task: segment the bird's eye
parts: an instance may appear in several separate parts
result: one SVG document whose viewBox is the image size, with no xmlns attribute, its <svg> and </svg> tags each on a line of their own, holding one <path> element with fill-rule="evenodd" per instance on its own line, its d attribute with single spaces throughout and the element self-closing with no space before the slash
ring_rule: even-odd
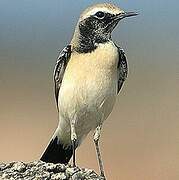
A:
<svg viewBox="0 0 179 180">
<path fill-rule="evenodd" d="M 101 11 L 99 11 L 94 15 L 99 19 L 103 19 L 105 17 L 105 13 Z"/>
</svg>

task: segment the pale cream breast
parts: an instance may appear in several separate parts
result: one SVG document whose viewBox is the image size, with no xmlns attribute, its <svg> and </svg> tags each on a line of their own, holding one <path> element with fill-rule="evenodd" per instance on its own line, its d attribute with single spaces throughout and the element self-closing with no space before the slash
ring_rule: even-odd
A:
<svg viewBox="0 0 179 180">
<path fill-rule="evenodd" d="M 75 74 L 79 75 L 74 78 L 84 79 L 83 78 L 84 76 L 88 76 L 89 77 L 96 74 L 98 77 L 98 73 L 102 70 L 105 76 L 105 73 L 114 72 L 115 68 L 116 69 L 118 61 L 118 50 L 116 46 L 115 46 L 113 42 L 108 42 L 110 43 L 100 44 L 99 44 L 97 48 L 93 51 L 89 53 L 78 53 L 76 52 L 72 53 L 71 57 L 65 72 L 64 78 L 71 79 L 71 76 L 73 76 L 73 79 Z"/>
<path fill-rule="evenodd" d="M 65 71 L 63 79 L 61 88 L 59 94 L 59 106 L 64 112 L 70 109 L 73 111 L 78 108 L 80 110 L 86 106 L 91 107 L 97 108 L 101 106 L 105 101 L 109 97 L 116 96 L 117 80 L 117 71 L 118 55 L 118 51 L 117 47 L 112 43 L 114 42 L 110 42 L 106 44 L 100 44 L 93 52 L 89 53 L 72 53 L 70 60 Z"/>
<path fill-rule="evenodd" d="M 69 121 L 75 117 L 76 117 L 76 130 L 79 141 L 80 141 L 88 134 L 90 130 L 94 129 L 100 122 L 105 120 L 111 112 L 114 105 L 117 94 L 117 72 L 118 54 L 118 50 L 116 46 L 111 42 L 107 44 L 100 44 L 98 48 L 94 51 L 88 54 L 84 54 L 72 53 L 71 57 L 65 72 L 59 94 L 59 111 L 60 119 L 64 119 L 59 124 L 60 132 L 62 133 L 69 130 Z M 68 137 L 64 137 L 70 141 L 70 137 L 68 133 Z"/>
</svg>

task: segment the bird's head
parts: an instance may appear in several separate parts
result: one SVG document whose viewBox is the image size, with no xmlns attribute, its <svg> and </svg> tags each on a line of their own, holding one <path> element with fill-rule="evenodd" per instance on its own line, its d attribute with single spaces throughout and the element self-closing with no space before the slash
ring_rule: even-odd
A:
<svg viewBox="0 0 179 180">
<path fill-rule="evenodd" d="M 82 47 L 88 46 L 85 48 L 88 48 L 87 49 L 93 46 L 94 49 L 95 45 L 95 44 L 102 43 L 109 41 L 111 38 L 111 33 L 121 19 L 132 16 L 136 16 L 138 14 L 134 12 L 126 12 L 115 6 L 111 4 L 105 3 L 102 4 L 98 4 L 90 7 L 85 10 L 81 15 L 78 22 L 72 42 L 75 43 L 81 43 Z"/>
</svg>

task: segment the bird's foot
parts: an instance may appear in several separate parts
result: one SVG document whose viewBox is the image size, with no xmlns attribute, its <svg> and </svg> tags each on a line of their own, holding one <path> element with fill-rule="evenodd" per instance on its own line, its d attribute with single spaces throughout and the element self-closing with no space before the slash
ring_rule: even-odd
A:
<svg viewBox="0 0 179 180">
<path fill-rule="evenodd" d="M 106 178 L 104 174 L 101 174 L 100 176 L 100 180 L 106 180 Z"/>
<path fill-rule="evenodd" d="M 75 175 L 76 173 L 77 175 L 80 170 L 78 167 L 68 166 L 71 167 L 67 169 L 67 172 L 70 176 L 71 177 Z M 70 179 L 71 179 L 71 178 L 70 177 Z M 72 177 L 72 179 L 73 179 L 73 178 Z"/>
</svg>

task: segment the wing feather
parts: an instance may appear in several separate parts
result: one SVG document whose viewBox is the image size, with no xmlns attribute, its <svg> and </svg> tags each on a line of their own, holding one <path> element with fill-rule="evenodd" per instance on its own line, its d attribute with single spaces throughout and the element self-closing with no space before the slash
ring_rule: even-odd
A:
<svg viewBox="0 0 179 180">
<path fill-rule="evenodd" d="M 119 54 L 119 60 L 117 68 L 118 70 L 118 84 L 117 93 L 119 93 L 120 89 L 121 89 L 123 84 L 127 77 L 128 73 L 128 68 L 127 59 L 123 50 L 123 48 L 122 50 L 119 46 L 118 48 Z"/>
<path fill-rule="evenodd" d="M 71 55 L 71 45 L 67 45 L 59 54 L 55 65 L 54 71 L 54 75 L 53 78 L 54 76 L 55 90 L 55 97 L 57 105 L 58 108 L 58 96 L 62 82 L 65 70 Z"/>
</svg>

